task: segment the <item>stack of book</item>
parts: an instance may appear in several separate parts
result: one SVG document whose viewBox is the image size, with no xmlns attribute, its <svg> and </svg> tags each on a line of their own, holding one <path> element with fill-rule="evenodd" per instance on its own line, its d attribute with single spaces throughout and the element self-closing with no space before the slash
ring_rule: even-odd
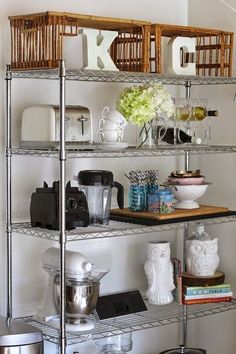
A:
<svg viewBox="0 0 236 354">
<path fill-rule="evenodd" d="M 182 303 L 187 305 L 194 304 L 201 304 L 215 302 L 228 302 L 232 300 L 233 293 L 232 292 L 231 286 L 232 285 L 223 283 L 223 284 L 211 286 L 183 286 L 183 292 Z"/>
</svg>

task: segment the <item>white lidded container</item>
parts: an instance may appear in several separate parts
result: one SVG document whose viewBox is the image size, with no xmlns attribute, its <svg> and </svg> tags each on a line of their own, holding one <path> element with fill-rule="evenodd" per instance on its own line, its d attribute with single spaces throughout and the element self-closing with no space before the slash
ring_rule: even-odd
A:
<svg viewBox="0 0 236 354">
<path fill-rule="evenodd" d="M 23 322 L 23 321 L 12 319 L 8 319 L 4 317 L 0 317 L 0 354 L 43 354 L 43 336 L 41 331 L 35 327 Z"/>
<path fill-rule="evenodd" d="M 198 225 L 196 231 L 189 240 L 186 240 L 186 259 L 187 271 L 189 275 L 196 276 L 213 276 L 215 273 L 219 264 L 218 243 L 218 239 L 208 234 L 205 230 L 204 225 Z"/>
</svg>

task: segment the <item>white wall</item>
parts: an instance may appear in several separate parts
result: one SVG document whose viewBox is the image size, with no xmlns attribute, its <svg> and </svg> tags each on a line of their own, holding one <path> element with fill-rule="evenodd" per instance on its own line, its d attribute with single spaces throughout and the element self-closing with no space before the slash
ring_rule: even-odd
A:
<svg viewBox="0 0 236 354">
<path fill-rule="evenodd" d="M 148 20 L 154 22 L 186 24 L 187 14 L 186 0 L 158 2 L 151 0 L 147 0 L 142 3 L 132 0 L 128 2 L 123 0 L 112 2 L 107 0 L 95 1 L 52 0 L 32 1 L 0 0 L 0 54 L 2 118 L 1 131 L 1 160 L 2 172 L 5 169 L 3 153 L 4 139 L 4 103 L 5 97 L 4 76 L 5 64 L 9 62 L 9 52 L 10 44 L 8 16 L 12 15 L 37 12 L 49 10 L 75 12 L 85 14 Z M 143 268 L 143 264 L 146 258 L 146 242 L 151 239 L 168 239 L 172 241 L 173 252 L 175 252 L 175 233 L 160 233 L 156 235 L 148 235 L 110 240 L 85 241 L 71 244 L 67 248 L 81 250 L 93 263 L 112 269 L 102 282 L 102 292 L 115 291 L 137 287 L 146 283 Z M 23 235 L 13 235 L 13 258 L 14 274 L 13 278 L 14 316 L 32 312 L 41 305 L 47 281 L 47 277 L 41 266 L 41 254 L 47 248 L 57 243 L 30 238 Z M 48 159 L 13 157 L 13 173 L 14 177 L 13 192 L 14 197 L 13 208 L 14 219 L 29 219 L 29 206 L 31 193 L 46 180 L 50 183 L 58 177 L 58 169 L 57 162 Z M 42 81 L 13 80 L 13 105 L 12 110 L 14 119 L 13 128 L 13 139 L 15 144 L 19 143 L 20 131 L 20 119 L 23 108 L 29 105 L 39 103 L 58 103 L 58 84 L 54 82 Z M 70 160 L 67 167 L 67 179 L 71 178 L 81 169 L 91 168 L 108 169 L 113 171 L 115 179 L 124 184 L 127 193 L 128 184 L 123 174 L 127 170 L 139 168 L 159 168 L 162 180 L 176 165 L 175 158 L 163 159 L 142 159 L 132 160 L 132 168 L 130 159 Z M 107 105 L 114 106 L 117 95 L 124 86 L 111 84 L 69 83 L 67 89 L 68 104 L 87 104 L 93 113 L 95 128 L 103 107 Z M 175 347 L 179 342 L 179 325 L 168 328 L 156 329 L 139 332 L 134 334 L 134 348 L 132 353 L 141 354 L 153 354 L 168 347 Z M 6 290 L 4 275 L 6 271 L 5 260 L 5 240 L 4 235 L 5 225 L 5 176 L 1 173 L 1 228 L 2 234 L 0 251 L 1 255 L 1 314 L 5 314 Z M 81 347 L 77 345 L 74 349 L 87 354 L 95 352 L 94 343 L 87 343 Z M 55 352 L 55 346 L 47 344 L 45 352 L 51 354 Z M 135 130 L 130 129 L 130 134 L 135 134 Z"/>
<path fill-rule="evenodd" d="M 212 136 L 212 142 L 220 144 L 235 145 L 236 139 L 236 123 L 235 119 L 236 111 L 236 102 L 233 100 L 235 92 L 235 85 L 221 86 L 194 88 L 192 91 L 192 97 L 206 97 L 212 109 L 218 109 L 220 114 L 218 118 L 211 118 Z M 209 188 L 204 200 L 213 204 L 227 206 L 235 210 L 236 204 L 236 198 L 235 175 L 236 171 L 235 158 L 234 154 L 230 155 L 206 156 L 198 158 L 199 167 L 204 173 L 212 184 Z M 188 3 L 188 19 L 189 25 L 210 28 L 221 29 L 234 32 L 236 31 L 236 0 L 190 0 Z M 198 333 L 198 344 L 208 349 L 208 354 L 217 354 L 222 352 L 229 354 L 236 352 L 236 341 L 231 329 L 235 329 L 236 321 L 236 313 L 233 311 L 229 313 L 222 314 L 220 320 L 217 315 L 212 322 L 210 318 L 200 323 L 196 322 L 196 330 Z M 225 273 L 228 280 L 233 284 L 235 290 L 236 280 L 235 268 L 236 266 L 234 254 L 236 245 L 235 232 L 235 223 L 229 224 L 212 226 L 208 230 L 219 238 L 220 266 Z M 236 53 L 234 44 L 233 69 L 233 77 L 236 73 Z M 209 340 L 210 334 L 210 330 L 217 335 L 212 334 L 214 340 Z M 228 339 L 224 338 L 227 333 Z M 219 330 L 220 326 L 223 330 Z"/>
</svg>

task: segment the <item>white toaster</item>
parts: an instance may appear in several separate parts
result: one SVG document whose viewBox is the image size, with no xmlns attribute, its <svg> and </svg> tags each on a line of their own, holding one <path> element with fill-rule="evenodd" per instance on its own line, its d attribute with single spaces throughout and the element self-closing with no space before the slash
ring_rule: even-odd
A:
<svg viewBox="0 0 236 354">
<path fill-rule="evenodd" d="M 21 129 L 21 146 L 32 147 L 58 147 L 60 134 L 59 117 L 59 107 L 52 105 L 33 105 L 35 106 L 30 106 L 24 109 L 22 116 Z M 77 106 L 66 106 L 65 121 L 65 136 L 66 144 L 85 143 L 91 144 L 93 142 L 92 131 L 92 119 L 90 111 L 87 107 Z"/>
</svg>

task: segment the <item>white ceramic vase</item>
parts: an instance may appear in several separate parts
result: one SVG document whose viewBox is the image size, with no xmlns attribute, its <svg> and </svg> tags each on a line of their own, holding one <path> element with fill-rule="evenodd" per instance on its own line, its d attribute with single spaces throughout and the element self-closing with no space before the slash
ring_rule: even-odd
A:
<svg viewBox="0 0 236 354">
<path fill-rule="evenodd" d="M 147 247 L 147 252 L 148 258 L 145 263 L 144 268 L 148 281 L 148 289 L 146 295 L 150 303 L 155 304 L 165 304 L 169 303 L 173 301 L 172 291 L 175 287 L 173 279 L 173 266 L 170 257 L 170 243 L 167 241 L 149 241 Z"/>
</svg>

